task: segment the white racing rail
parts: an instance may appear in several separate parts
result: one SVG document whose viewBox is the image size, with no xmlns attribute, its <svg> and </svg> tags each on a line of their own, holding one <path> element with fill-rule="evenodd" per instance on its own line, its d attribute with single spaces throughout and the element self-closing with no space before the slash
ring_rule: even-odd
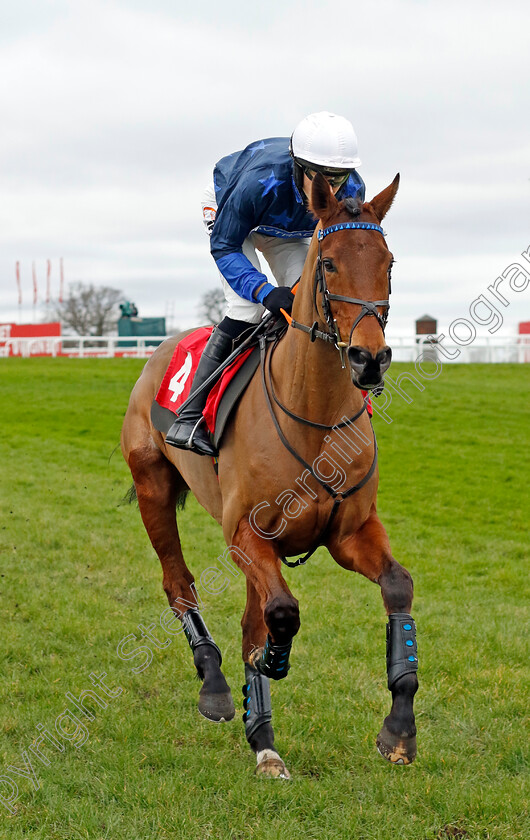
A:
<svg viewBox="0 0 530 840">
<path fill-rule="evenodd" d="M 392 360 L 399 362 L 416 362 L 420 356 L 427 361 L 430 358 L 437 360 L 442 364 L 453 363 L 525 363 L 530 362 L 530 335 L 478 336 L 471 342 L 464 346 L 444 337 L 440 346 L 424 335 L 418 335 L 413 337 L 388 334 L 387 339 L 388 343 L 392 350 Z"/>
<path fill-rule="evenodd" d="M 63 336 L 52 337 L 24 337 L 8 338 L 0 340 L 0 357 L 15 356 L 29 357 L 40 356 L 79 358 L 112 358 L 117 357 L 148 358 L 167 336 L 125 337 L 117 336 Z"/>
<path fill-rule="evenodd" d="M 393 360 L 400 362 L 416 362 L 422 353 L 421 360 L 436 359 L 443 364 L 450 363 L 530 363 L 530 335 L 476 337 L 472 343 L 463 346 L 445 338 L 440 346 L 423 336 L 399 335 L 388 334 L 387 340 L 393 351 Z M 160 342 L 165 340 L 167 336 L 129 337 L 107 336 L 66 336 L 48 337 L 37 336 L 0 339 L 0 357 L 32 357 L 37 356 L 83 358 L 149 358 Z"/>
</svg>

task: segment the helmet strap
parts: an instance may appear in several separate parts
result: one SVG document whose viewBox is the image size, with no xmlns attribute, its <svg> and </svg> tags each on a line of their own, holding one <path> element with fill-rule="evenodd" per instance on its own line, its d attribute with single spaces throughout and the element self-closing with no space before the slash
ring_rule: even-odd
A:
<svg viewBox="0 0 530 840">
<path fill-rule="evenodd" d="M 303 203 L 307 206 L 308 200 L 303 188 L 304 180 L 304 173 L 303 168 L 295 159 L 293 162 L 293 175 L 295 184 L 302 198 Z"/>
<path fill-rule="evenodd" d="M 304 207 L 308 208 L 308 199 L 303 189 L 304 175 L 303 167 L 296 159 L 294 155 L 292 143 L 292 134 L 291 136 L 289 146 L 289 153 L 293 161 L 293 178 L 295 185 L 301 196 Z"/>
</svg>

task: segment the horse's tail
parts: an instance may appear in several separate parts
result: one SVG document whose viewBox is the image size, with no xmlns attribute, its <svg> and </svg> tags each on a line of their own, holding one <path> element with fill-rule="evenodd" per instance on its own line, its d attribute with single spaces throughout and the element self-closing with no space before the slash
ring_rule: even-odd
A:
<svg viewBox="0 0 530 840">
<path fill-rule="evenodd" d="M 120 505 L 138 503 L 136 488 L 134 483 L 134 481 L 125 495 L 120 502 Z"/>
<path fill-rule="evenodd" d="M 176 505 L 177 509 L 182 510 L 184 509 L 187 498 L 189 492 L 190 492 L 188 487 L 180 491 L 177 496 L 177 500 Z"/>
<path fill-rule="evenodd" d="M 129 489 L 120 502 L 120 505 L 138 503 L 136 488 L 134 482 L 133 482 Z M 186 487 L 179 492 L 177 496 L 176 505 L 177 509 L 183 510 L 185 506 L 186 500 L 190 489 Z"/>
</svg>

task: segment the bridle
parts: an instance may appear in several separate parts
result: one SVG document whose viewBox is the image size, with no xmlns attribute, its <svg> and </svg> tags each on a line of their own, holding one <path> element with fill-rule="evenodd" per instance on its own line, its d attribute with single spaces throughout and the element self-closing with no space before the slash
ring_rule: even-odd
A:
<svg viewBox="0 0 530 840">
<path fill-rule="evenodd" d="M 328 287 L 322 261 L 322 240 L 329 235 L 344 230 L 373 230 L 385 236 L 383 228 L 377 224 L 366 222 L 342 222 L 317 231 L 318 243 L 318 253 L 315 271 L 313 289 L 313 306 L 318 315 L 317 292 L 321 294 L 321 308 L 329 331 L 319 330 L 317 320 L 309 327 L 296 321 L 291 316 L 287 316 L 290 326 L 308 333 L 312 342 L 317 338 L 334 344 L 340 355 L 342 368 L 345 368 L 344 351 L 351 343 L 353 332 L 362 319 L 367 316 L 372 316 L 376 318 L 384 334 L 387 322 L 390 305 L 390 299 L 371 301 L 331 293 Z M 353 323 L 350 331 L 348 343 L 342 340 L 339 329 L 331 308 L 331 301 L 336 301 L 361 305 L 361 311 Z M 389 298 L 391 291 L 391 275 L 393 260 L 388 269 L 388 292 Z M 377 306 L 386 307 L 382 315 L 377 310 Z"/>
</svg>

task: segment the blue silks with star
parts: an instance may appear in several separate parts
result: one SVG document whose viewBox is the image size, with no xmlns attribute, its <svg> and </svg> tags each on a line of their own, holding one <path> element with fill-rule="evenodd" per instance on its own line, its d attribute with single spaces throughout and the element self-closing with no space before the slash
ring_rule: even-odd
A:
<svg viewBox="0 0 530 840">
<path fill-rule="evenodd" d="M 316 226 L 316 219 L 306 208 L 293 179 L 293 162 L 289 152 L 289 137 L 260 140 L 220 160 L 214 170 L 214 185 L 218 207 L 211 237 L 211 252 L 220 271 L 237 294 L 246 299 L 255 301 L 254 291 L 265 282 L 257 297 L 260 303 L 273 287 L 264 274 L 258 271 L 242 253 L 243 242 L 251 232 L 287 239 L 298 239 L 311 237 Z M 357 196 L 364 202 L 366 185 L 355 170 L 337 193 L 338 200 L 350 196 Z"/>
</svg>

